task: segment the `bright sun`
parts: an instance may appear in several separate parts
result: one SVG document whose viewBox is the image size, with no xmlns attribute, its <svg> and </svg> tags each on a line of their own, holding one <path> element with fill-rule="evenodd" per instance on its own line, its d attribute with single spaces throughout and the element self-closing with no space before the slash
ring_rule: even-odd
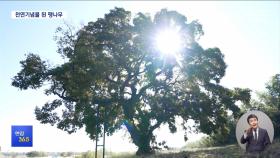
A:
<svg viewBox="0 0 280 158">
<path fill-rule="evenodd" d="M 167 28 L 169 29 L 164 29 L 160 31 L 156 34 L 155 41 L 156 46 L 158 50 L 162 53 L 166 55 L 175 55 L 181 50 L 183 46 L 182 41 L 182 39 L 178 31 L 178 29 L 174 28 Z"/>
<path fill-rule="evenodd" d="M 156 32 L 154 40 L 155 48 L 166 57 L 174 57 L 177 63 L 180 67 L 182 66 L 181 59 L 181 52 L 184 47 L 184 41 L 181 34 L 180 33 L 180 27 L 177 27 L 173 25 L 170 26 L 172 27 L 168 27 L 160 29 L 158 32 Z"/>
</svg>

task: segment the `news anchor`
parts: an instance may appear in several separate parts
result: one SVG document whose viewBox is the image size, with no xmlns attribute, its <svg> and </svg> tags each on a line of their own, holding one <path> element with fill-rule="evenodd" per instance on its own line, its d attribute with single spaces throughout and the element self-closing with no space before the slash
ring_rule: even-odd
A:
<svg viewBox="0 0 280 158">
<path fill-rule="evenodd" d="M 267 146 L 271 144 L 267 130 L 259 127 L 258 124 L 258 117 L 254 114 L 250 114 L 247 118 L 247 122 L 250 126 L 251 127 L 246 130 L 245 130 L 243 135 L 241 138 L 241 143 L 243 144 L 247 143 L 246 146 L 246 152 L 251 155 L 260 155 L 267 147 Z"/>
</svg>

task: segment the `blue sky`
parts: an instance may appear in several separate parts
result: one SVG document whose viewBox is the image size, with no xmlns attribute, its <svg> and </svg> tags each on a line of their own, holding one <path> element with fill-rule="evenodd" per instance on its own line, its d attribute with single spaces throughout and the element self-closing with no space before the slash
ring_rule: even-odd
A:
<svg viewBox="0 0 280 158">
<path fill-rule="evenodd" d="M 249 88 L 255 91 L 259 91 L 264 90 L 265 84 L 273 74 L 280 73 L 280 18 L 279 14 L 280 6 L 280 1 L 247 1 L 229 2 L 223 1 L 193 2 L 187 1 L 173 2 L 161 1 L 149 2 L 145 1 L 137 2 L 130 2 L 103 1 L 92 2 L 88 1 L 82 2 L 34 2 L 30 1 L 26 2 L 6 2 L 0 1 L 0 42 L 0 77 L 1 96 L 0 115 L 0 145 L 3 151 L 27 151 L 31 150 L 60 151 L 67 151 L 71 150 L 84 151 L 93 149 L 93 143 L 82 130 L 75 134 L 70 136 L 63 132 L 49 125 L 41 125 L 35 120 L 34 109 L 36 105 L 40 106 L 52 99 L 43 94 L 43 89 L 35 90 L 21 91 L 11 86 L 11 79 L 20 69 L 19 61 L 24 59 L 24 54 L 31 52 L 39 54 L 43 59 L 47 59 L 54 64 L 63 62 L 60 57 L 56 52 L 56 44 L 53 38 L 56 28 L 66 22 L 78 27 L 81 25 L 100 17 L 116 6 L 122 7 L 135 13 L 141 11 L 153 14 L 163 8 L 167 8 L 171 10 L 176 10 L 186 16 L 190 20 L 198 19 L 203 26 L 205 34 L 200 41 L 203 47 L 219 47 L 225 55 L 225 60 L 228 66 L 225 76 L 220 83 L 227 87 L 236 87 Z M 11 125 L 19 125 L 30 124 L 34 126 L 34 148 L 11 148 L 10 141 L 10 131 Z M 55 19 L 51 20 L 43 19 L 34 20 L 30 19 L 11 19 L 11 11 L 63 11 L 67 13 L 67 17 L 63 20 Z M 132 150 L 136 148 L 127 141 L 128 134 L 124 132 L 120 132 L 108 139 L 108 149 L 113 150 Z M 174 135 L 166 133 L 166 128 L 162 127 L 158 132 L 158 139 L 167 138 L 171 140 L 177 139 L 176 143 L 169 141 L 171 146 L 179 147 L 184 145 L 183 136 L 183 132 Z M 120 149 L 116 147 L 121 142 L 125 145 Z M 199 139 L 200 135 L 194 137 Z"/>
</svg>

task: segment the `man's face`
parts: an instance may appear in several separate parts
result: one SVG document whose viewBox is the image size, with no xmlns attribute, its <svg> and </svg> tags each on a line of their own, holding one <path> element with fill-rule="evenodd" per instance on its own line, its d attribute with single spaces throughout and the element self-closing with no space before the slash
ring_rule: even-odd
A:
<svg viewBox="0 0 280 158">
<path fill-rule="evenodd" d="M 257 118 L 250 118 L 249 120 L 249 124 L 251 128 L 257 128 L 258 126 L 258 122 Z"/>
</svg>

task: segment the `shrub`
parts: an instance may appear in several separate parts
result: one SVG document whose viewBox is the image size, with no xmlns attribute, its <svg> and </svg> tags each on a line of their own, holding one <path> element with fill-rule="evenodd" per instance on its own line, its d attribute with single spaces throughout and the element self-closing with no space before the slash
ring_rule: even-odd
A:
<svg viewBox="0 0 280 158">
<path fill-rule="evenodd" d="M 40 151 L 33 151 L 26 153 L 26 156 L 29 157 L 46 157 L 49 155 L 47 153 Z"/>
</svg>

